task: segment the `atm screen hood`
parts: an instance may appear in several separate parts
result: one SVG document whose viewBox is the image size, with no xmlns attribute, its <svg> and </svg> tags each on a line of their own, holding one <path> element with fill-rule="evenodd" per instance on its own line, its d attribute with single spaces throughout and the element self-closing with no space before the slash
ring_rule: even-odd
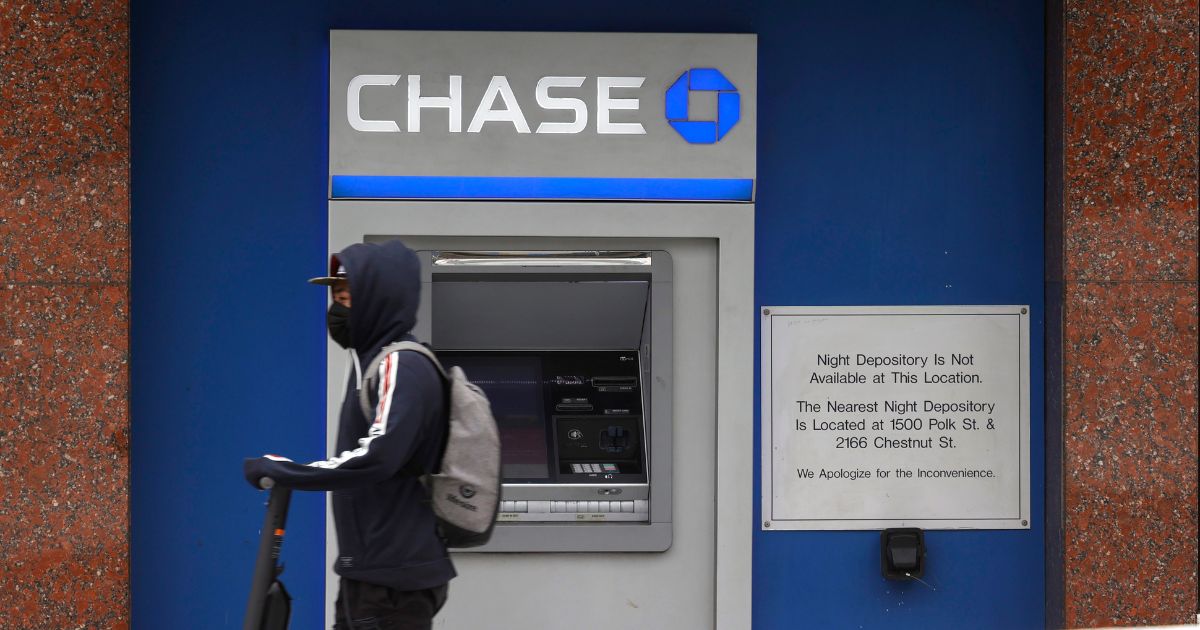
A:
<svg viewBox="0 0 1200 630">
<path fill-rule="evenodd" d="M 621 350 L 638 349 L 643 341 L 652 280 L 650 252 L 516 252 L 432 252 L 432 301 L 431 342 L 440 350 Z"/>
<path fill-rule="evenodd" d="M 485 280 L 459 276 L 446 281 L 436 282 L 432 293 L 433 311 L 439 315 L 432 322 L 432 340 L 436 348 L 447 350 L 570 349 L 637 349 L 640 341 L 648 296 L 649 279 L 600 282 L 572 279 L 535 281 L 490 277 Z"/>
</svg>

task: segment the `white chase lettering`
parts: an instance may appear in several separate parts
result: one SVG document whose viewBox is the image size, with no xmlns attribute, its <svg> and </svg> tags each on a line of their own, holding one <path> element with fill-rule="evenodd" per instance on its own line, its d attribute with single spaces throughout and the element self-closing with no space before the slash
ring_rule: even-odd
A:
<svg viewBox="0 0 1200 630">
<path fill-rule="evenodd" d="M 415 133 L 420 132 L 421 114 L 422 108 L 443 108 L 448 109 L 448 122 L 449 132 L 456 133 L 461 131 L 462 79 L 461 75 L 449 75 L 449 95 L 444 97 L 428 96 L 421 96 L 421 75 L 409 75 L 408 80 L 408 101 L 407 114 L 409 131 Z"/>
<path fill-rule="evenodd" d="M 644 81 L 644 77 L 597 77 L 597 132 L 604 134 L 645 134 L 645 128 L 639 123 L 618 123 L 610 122 L 609 111 L 614 110 L 635 110 L 640 106 L 637 98 L 612 98 L 609 93 L 612 88 L 639 88 Z"/>
<path fill-rule="evenodd" d="M 486 122 L 511 122 L 519 133 L 530 133 L 530 128 L 517 102 L 511 87 L 505 76 L 494 76 L 489 84 L 468 128 L 468 133 L 479 133 Z M 499 110 L 491 109 L 498 95 L 504 103 L 504 108 Z"/>
<path fill-rule="evenodd" d="M 588 77 L 579 76 L 545 76 L 537 81 L 534 96 L 540 110 L 572 112 L 574 118 L 565 122 L 542 121 L 532 133 L 541 134 L 577 134 L 586 130 L 590 121 L 587 103 L 583 99 L 564 95 L 561 91 L 582 88 Z M 639 135 L 647 133 L 639 122 L 613 122 L 613 111 L 639 111 L 641 101 L 636 97 L 617 97 L 615 91 L 641 88 L 646 77 L 596 77 L 596 133 L 610 135 Z M 492 76 L 466 129 L 467 133 L 480 133 L 488 123 L 508 123 L 519 134 L 531 133 L 530 124 L 506 75 Z M 448 95 L 422 95 L 421 75 L 407 75 L 406 132 L 419 133 L 422 129 L 421 118 L 424 109 L 445 109 L 447 113 L 447 130 L 451 133 L 462 133 L 463 92 L 461 75 L 448 75 Z M 373 133 L 398 133 L 402 131 L 398 121 L 363 119 L 361 106 L 364 87 L 394 87 L 404 75 L 385 75 L 365 74 L 355 76 L 347 86 L 346 107 L 347 121 L 355 131 Z"/>
<path fill-rule="evenodd" d="M 387 120 L 365 120 L 361 117 L 360 100 L 360 93 L 365 86 L 394 86 L 398 81 L 401 75 L 358 75 L 351 80 L 347 89 L 347 119 L 353 129 L 364 132 L 400 132 L 399 126 L 393 121 Z"/>
<path fill-rule="evenodd" d="M 555 97 L 549 95 L 550 88 L 580 88 L 583 84 L 585 77 L 571 77 L 547 76 L 540 79 L 536 87 L 536 101 L 541 108 L 547 110 L 572 110 L 575 114 L 574 120 L 570 122 L 543 122 L 538 127 L 536 133 L 575 134 L 582 132 L 586 127 L 588 120 L 587 106 L 583 100 L 575 98 Z"/>
</svg>

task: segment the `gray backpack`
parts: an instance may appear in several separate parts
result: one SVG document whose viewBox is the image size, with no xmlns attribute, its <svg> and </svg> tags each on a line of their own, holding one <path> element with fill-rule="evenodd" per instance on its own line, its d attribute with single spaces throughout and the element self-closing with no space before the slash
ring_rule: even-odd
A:
<svg viewBox="0 0 1200 630">
<path fill-rule="evenodd" d="M 438 520 L 441 535 L 447 547 L 460 548 L 480 546 L 489 541 L 500 506 L 501 472 L 500 445 L 497 427 L 487 398 L 483 391 L 468 380 L 461 368 L 454 366 L 447 372 L 430 349 L 416 342 L 402 341 L 385 346 L 368 366 L 358 397 L 365 417 L 371 418 L 373 406 L 368 397 L 374 391 L 380 365 L 386 356 L 397 350 L 415 351 L 426 356 L 438 370 L 447 386 L 448 430 L 439 472 L 421 477 L 430 494 L 432 508 Z"/>
</svg>

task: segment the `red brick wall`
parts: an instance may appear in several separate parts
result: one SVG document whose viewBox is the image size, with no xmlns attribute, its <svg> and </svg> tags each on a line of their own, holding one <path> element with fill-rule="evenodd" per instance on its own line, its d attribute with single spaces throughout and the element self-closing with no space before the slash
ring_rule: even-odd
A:
<svg viewBox="0 0 1200 630">
<path fill-rule="evenodd" d="M 127 628 L 129 624 L 128 549 L 129 435 L 128 390 L 129 249 L 129 128 L 128 5 L 121 0 L 77 2 L 0 3 L 0 271 L 0 541 L 0 628 Z"/>
<path fill-rule="evenodd" d="M 1063 382 L 1064 408 L 1065 616 L 1068 627 L 1195 622 L 1197 607 L 1197 59 L 1198 0 L 1067 0 L 1065 4 L 1064 101 L 1064 313 Z"/>
</svg>

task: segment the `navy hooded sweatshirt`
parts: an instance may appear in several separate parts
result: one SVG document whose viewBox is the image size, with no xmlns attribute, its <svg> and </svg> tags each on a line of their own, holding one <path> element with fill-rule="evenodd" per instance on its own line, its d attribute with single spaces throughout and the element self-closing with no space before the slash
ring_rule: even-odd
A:
<svg viewBox="0 0 1200 630">
<path fill-rule="evenodd" d="M 436 521 L 428 502 L 427 493 L 414 472 L 435 472 L 446 434 L 445 399 L 441 377 L 427 358 L 413 351 L 395 351 L 381 362 L 373 401 L 377 401 L 370 418 L 363 415 L 358 398 L 359 371 L 350 374 L 340 412 L 336 457 L 303 465 L 273 454 L 244 461 L 244 476 L 254 485 L 261 477 L 270 477 L 280 485 L 302 490 L 331 490 L 339 553 L 333 569 L 343 577 L 404 590 L 416 590 L 444 585 L 456 574 L 436 528 Z M 385 345 L 401 340 L 415 340 L 411 333 L 421 293 L 418 256 L 399 241 L 350 245 L 335 257 L 344 266 L 351 291 L 350 332 L 355 363 L 366 367 Z"/>
</svg>

